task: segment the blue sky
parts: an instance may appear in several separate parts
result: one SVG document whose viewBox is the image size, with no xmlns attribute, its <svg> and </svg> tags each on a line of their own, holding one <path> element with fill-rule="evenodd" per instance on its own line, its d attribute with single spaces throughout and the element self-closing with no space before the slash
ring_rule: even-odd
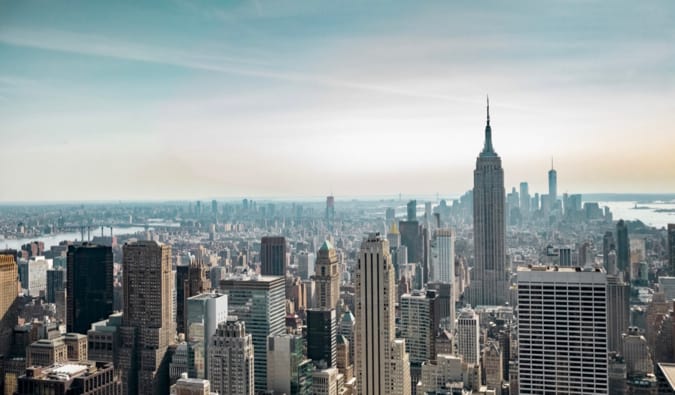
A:
<svg viewBox="0 0 675 395">
<path fill-rule="evenodd" d="M 563 1 L 361 2 L 252 1 L 202 2 L 184 0 L 163 2 L 43 1 L 0 1 L 0 142 L 5 149 L 0 159 L 0 179 L 14 187 L 0 190 L 0 200 L 174 199 L 237 196 L 290 196 L 416 194 L 458 194 L 471 188 L 475 158 L 482 146 L 486 94 L 490 93 L 494 143 L 504 162 L 507 188 L 529 180 L 532 190 L 543 192 L 551 156 L 555 158 L 560 192 L 675 192 L 675 31 L 675 4 L 670 1 L 637 2 Z"/>
</svg>

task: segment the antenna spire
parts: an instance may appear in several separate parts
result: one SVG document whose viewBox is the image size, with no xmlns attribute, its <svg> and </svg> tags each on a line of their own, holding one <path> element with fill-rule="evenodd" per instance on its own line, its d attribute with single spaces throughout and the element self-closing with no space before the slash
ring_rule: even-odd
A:
<svg viewBox="0 0 675 395">
<path fill-rule="evenodd" d="M 487 101 L 487 123 L 489 126 L 490 121 L 489 106 L 489 95 L 486 95 Z"/>
</svg>

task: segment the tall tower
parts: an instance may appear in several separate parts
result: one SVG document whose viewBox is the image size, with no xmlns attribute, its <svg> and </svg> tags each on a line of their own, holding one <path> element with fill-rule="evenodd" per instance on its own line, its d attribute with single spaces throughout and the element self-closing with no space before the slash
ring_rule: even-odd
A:
<svg viewBox="0 0 675 395">
<path fill-rule="evenodd" d="M 220 394 L 243 395 L 251 395 L 255 394 L 254 385 L 254 354 L 252 336 L 246 333 L 246 327 L 244 322 L 239 320 L 235 317 L 229 317 L 226 322 L 221 322 L 212 337 L 208 353 L 209 357 L 208 378 L 212 385 L 214 391 Z"/>
<path fill-rule="evenodd" d="M 281 276 L 249 276 L 245 274 L 231 274 L 219 283 L 222 292 L 228 295 L 228 315 L 237 317 L 246 323 L 246 329 L 252 336 L 254 351 L 255 386 L 256 392 L 264 392 L 267 388 L 267 335 L 277 335 L 285 332 L 285 278 Z"/>
<path fill-rule="evenodd" d="M 167 348 L 175 340 L 175 323 L 172 319 L 173 311 L 173 297 L 172 293 L 174 282 L 172 269 L 171 246 L 153 241 L 140 241 L 123 245 L 123 256 L 124 315 L 120 329 L 121 346 L 120 353 L 120 366 L 125 394 L 147 394 L 168 393 L 169 383 Z"/>
<path fill-rule="evenodd" d="M 520 182 L 520 193 L 519 195 L 520 199 L 520 203 L 519 203 L 521 214 L 526 215 L 530 210 L 530 206 L 531 198 L 529 192 L 529 186 L 527 182 Z"/>
<path fill-rule="evenodd" d="M 337 254 L 335 249 L 330 242 L 326 240 L 319 249 L 315 267 L 315 274 L 311 277 L 316 285 L 316 293 L 317 307 L 323 309 L 332 309 L 336 308 L 340 292 L 340 273 Z"/>
<path fill-rule="evenodd" d="M 549 202 L 552 209 L 556 207 L 557 197 L 557 171 L 553 167 L 553 159 L 551 162 L 551 168 L 548 173 L 548 182 L 549 192 L 548 196 Z"/>
<path fill-rule="evenodd" d="M 668 224 L 668 253 L 669 265 L 668 269 L 671 276 L 675 275 L 675 224 Z"/>
<path fill-rule="evenodd" d="M 285 237 L 277 236 L 262 237 L 260 254 L 261 260 L 261 275 L 280 276 L 285 276 L 287 268 L 286 263 L 286 241 Z"/>
<path fill-rule="evenodd" d="M 394 276 L 394 268 L 389 250 L 389 242 L 377 233 L 369 235 L 362 243 L 359 255 L 355 286 L 356 337 L 355 342 L 357 384 L 359 395 L 400 394 L 405 391 L 396 384 L 404 372 L 392 370 L 397 366 L 406 365 L 402 361 L 407 359 L 404 342 L 401 352 L 401 339 L 395 339 L 395 312 L 396 292 Z M 410 384 L 409 369 L 407 383 Z"/>
<path fill-rule="evenodd" d="M 13 255 L 6 255 L 0 254 L 0 352 L 5 355 L 9 353 L 12 342 L 12 332 L 16 323 L 16 316 L 12 317 L 12 314 L 8 314 L 19 293 L 18 268 Z"/>
<path fill-rule="evenodd" d="M 627 225 L 622 219 L 618 221 L 616 228 L 617 256 L 617 269 L 624 272 L 625 277 L 629 283 L 634 279 L 631 278 L 630 253 L 630 244 Z"/>
<path fill-rule="evenodd" d="M 84 334 L 90 329 L 92 323 L 106 319 L 113 311 L 113 258 L 112 247 L 85 243 L 78 246 L 69 245 L 67 255 L 67 286 L 66 299 L 67 311 L 66 315 L 67 331 Z"/>
<path fill-rule="evenodd" d="M 564 393 L 571 394 L 608 394 L 607 307 L 607 279 L 604 271 L 564 267 L 556 268 L 542 266 L 518 267 L 518 324 L 519 362 L 518 369 L 520 394 Z"/>
<path fill-rule="evenodd" d="M 488 100 L 487 113 L 487 123 L 485 129 L 485 141 L 483 150 L 478 156 L 474 173 L 474 187 L 473 194 L 475 263 L 471 282 L 469 298 L 472 305 L 503 305 L 507 300 L 507 275 L 505 267 L 505 213 L 504 209 L 505 201 L 504 174 L 500 158 L 493 148 L 492 143 Z"/>
<path fill-rule="evenodd" d="M 463 357 L 463 361 L 467 363 L 478 364 L 480 361 L 480 334 L 479 317 L 473 309 L 469 308 L 466 308 L 460 311 L 457 322 L 457 353 Z"/>
<path fill-rule="evenodd" d="M 335 213 L 334 201 L 334 196 L 328 196 L 326 200 L 326 212 L 325 216 L 327 228 L 331 231 L 333 230 Z"/>
</svg>

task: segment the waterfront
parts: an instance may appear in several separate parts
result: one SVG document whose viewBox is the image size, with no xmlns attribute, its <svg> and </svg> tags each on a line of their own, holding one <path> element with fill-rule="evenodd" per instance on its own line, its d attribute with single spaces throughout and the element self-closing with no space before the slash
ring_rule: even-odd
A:
<svg viewBox="0 0 675 395">
<path fill-rule="evenodd" d="M 46 249 L 48 249 L 52 246 L 57 245 L 62 241 L 66 240 L 71 241 L 81 241 L 81 232 L 68 232 L 66 233 L 61 233 L 30 238 L 10 239 L 0 239 L 0 248 L 20 249 L 22 245 L 35 241 L 43 241 Z M 134 234 L 145 230 L 144 227 L 133 227 L 123 227 L 113 228 L 113 234 L 116 236 Z M 100 232 L 92 232 L 91 237 L 100 236 Z M 110 235 L 108 228 L 106 230 L 105 237 Z M 85 238 L 87 237 L 85 233 Z"/>
</svg>

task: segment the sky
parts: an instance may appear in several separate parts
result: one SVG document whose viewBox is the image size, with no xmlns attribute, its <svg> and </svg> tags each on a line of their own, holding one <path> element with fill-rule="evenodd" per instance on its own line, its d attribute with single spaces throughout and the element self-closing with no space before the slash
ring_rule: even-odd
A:
<svg viewBox="0 0 675 395">
<path fill-rule="evenodd" d="M 458 195 L 472 188 L 475 160 L 483 145 L 486 97 L 489 93 L 494 147 L 502 158 L 507 192 L 522 181 L 530 182 L 530 192 L 546 192 L 547 173 L 553 160 L 558 173 L 558 193 L 624 192 L 675 193 L 675 3 L 669 0 L 644 2 L 626 1 L 297 1 L 275 0 L 227 1 L 0 1 L 0 201 L 165 200 L 223 197 L 343 196 Z"/>
</svg>

